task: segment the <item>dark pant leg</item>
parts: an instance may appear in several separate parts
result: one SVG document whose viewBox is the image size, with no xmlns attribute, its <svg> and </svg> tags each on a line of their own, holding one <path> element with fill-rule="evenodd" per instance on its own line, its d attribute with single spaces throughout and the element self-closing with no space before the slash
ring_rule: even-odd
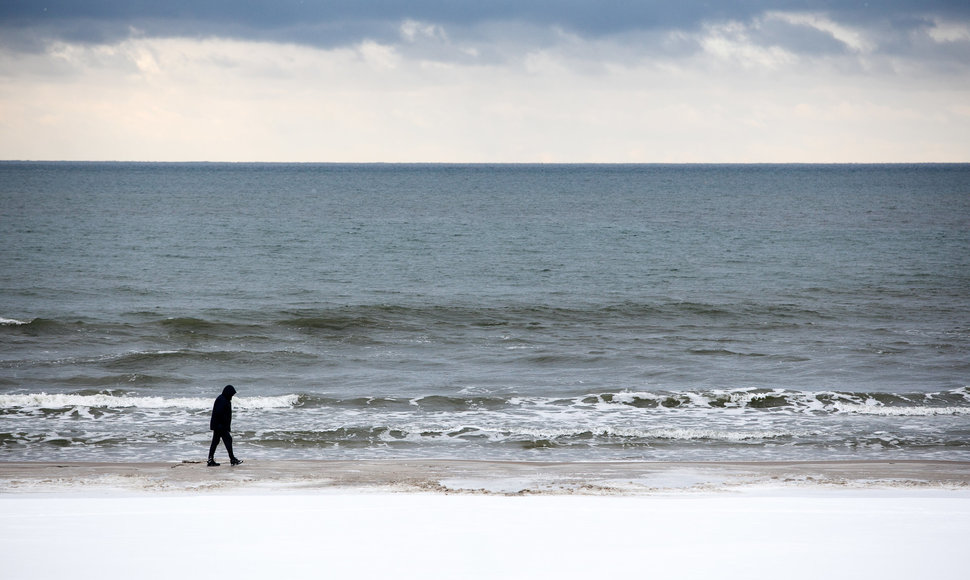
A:
<svg viewBox="0 0 970 580">
<path fill-rule="evenodd" d="M 231 460 L 235 458 L 233 451 L 232 442 L 232 437 L 229 431 L 223 431 L 221 435 L 222 440 L 227 450 L 229 456 Z"/>
<path fill-rule="evenodd" d="M 220 438 L 220 431 L 213 431 L 213 435 L 210 446 L 208 458 L 213 460 L 214 454 L 217 448 Z"/>
<path fill-rule="evenodd" d="M 232 447 L 232 438 L 229 431 L 213 431 L 213 437 L 210 446 L 209 455 L 209 459 L 213 459 L 220 439 L 223 441 L 230 459 L 234 458 L 233 448 Z"/>
</svg>

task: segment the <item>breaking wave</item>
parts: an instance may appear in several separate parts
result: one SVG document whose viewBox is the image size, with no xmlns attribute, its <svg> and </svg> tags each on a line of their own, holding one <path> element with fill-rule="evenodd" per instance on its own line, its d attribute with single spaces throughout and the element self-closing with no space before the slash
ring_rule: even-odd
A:
<svg viewBox="0 0 970 580">
<path fill-rule="evenodd" d="M 154 409 L 177 409 L 206 410 L 211 408 L 214 398 L 188 397 L 152 397 L 109 394 L 22 394 L 0 395 L 0 409 L 59 409 L 75 407 L 87 407 L 120 409 L 129 408 Z M 242 409 L 275 409 L 291 407 L 297 404 L 299 398 L 296 394 L 271 397 L 234 397 L 233 406 Z"/>
<path fill-rule="evenodd" d="M 755 389 L 738 389 L 658 392 L 613 392 L 561 398 L 518 396 L 482 395 L 460 396 L 432 395 L 417 397 L 370 397 L 336 398 L 314 395 L 300 395 L 300 405 L 309 408 L 321 407 L 429 411 L 448 412 L 540 408 L 599 409 L 605 411 L 611 408 L 638 408 L 659 410 L 722 409 L 742 409 L 758 411 L 831 414 L 911 415 L 957 415 L 970 414 L 970 388 L 964 387 L 948 391 L 924 393 L 897 394 L 873 392 L 806 391 Z"/>
<path fill-rule="evenodd" d="M 748 389 L 658 393 L 642 392 L 622 392 L 588 396 L 581 400 L 588 404 L 615 404 L 649 408 L 722 408 L 761 409 L 777 411 L 895 415 L 917 415 L 970 414 L 970 388 L 962 388 L 941 392 L 898 394 L 877 392 L 799 391 L 780 389 Z"/>
<path fill-rule="evenodd" d="M 311 394 L 290 394 L 274 396 L 237 396 L 232 402 L 237 409 L 250 409 L 363 410 L 381 412 L 453 413 L 522 410 L 569 410 L 593 412 L 635 408 L 658 411 L 735 409 L 776 413 L 782 412 L 816 414 L 859 414 L 895 416 L 970 415 L 970 388 L 963 387 L 949 391 L 905 394 L 854 392 L 750 389 L 655 392 L 615 392 L 558 398 L 511 395 L 431 395 L 415 397 L 377 396 L 342 398 Z M 79 407 L 166 409 L 209 409 L 212 404 L 212 397 L 172 397 L 138 396 L 115 392 L 58 394 L 36 393 L 0 395 L 0 409 L 57 409 Z"/>
</svg>

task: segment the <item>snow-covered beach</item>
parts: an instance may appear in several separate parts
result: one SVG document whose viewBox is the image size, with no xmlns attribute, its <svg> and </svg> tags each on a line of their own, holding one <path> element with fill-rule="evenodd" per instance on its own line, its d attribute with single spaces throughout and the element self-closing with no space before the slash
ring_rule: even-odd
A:
<svg viewBox="0 0 970 580">
<path fill-rule="evenodd" d="M 202 578 L 217 574 L 233 578 L 582 578 L 605 577 L 692 578 L 964 578 L 966 571 L 965 540 L 970 532 L 970 464 L 958 462 L 674 463 L 529 463 L 457 461 L 275 461 L 209 469 L 194 463 L 0 463 L 0 545 L 4 546 L 4 578 Z"/>
</svg>

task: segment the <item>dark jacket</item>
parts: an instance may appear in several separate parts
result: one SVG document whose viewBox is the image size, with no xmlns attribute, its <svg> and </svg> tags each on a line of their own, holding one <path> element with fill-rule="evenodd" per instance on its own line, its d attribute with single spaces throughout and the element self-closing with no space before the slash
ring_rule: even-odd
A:
<svg viewBox="0 0 970 580">
<path fill-rule="evenodd" d="M 224 389 L 222 394 L 217 397 L 214 404 L 212 414 L 210 421 L 210 430 L 217 431 L 230 431 L 232 416 L 231 400 L 236 391 L 232 385 L 227 385 Z"/>
</svg>

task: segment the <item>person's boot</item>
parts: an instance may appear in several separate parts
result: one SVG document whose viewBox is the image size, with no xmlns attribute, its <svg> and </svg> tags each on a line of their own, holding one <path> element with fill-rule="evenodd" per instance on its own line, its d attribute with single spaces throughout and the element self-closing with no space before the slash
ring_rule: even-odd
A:
<svg viewBox="0 0 970 580">
<path fill-rule="evenodd" d="M 209 458 L 207 462 L 207 466 L 209 467 L 220 466 L 220 463 L 217 463 L 213 458 Z"/>
<path fill-rule="evenodd" d="M 234 458 L 231 458 L 230 464 L 233 466 L 239 465 L 239 464 L 243 463 L 243 461 L 237 458 L 233 457 Z"/>
</svg>

